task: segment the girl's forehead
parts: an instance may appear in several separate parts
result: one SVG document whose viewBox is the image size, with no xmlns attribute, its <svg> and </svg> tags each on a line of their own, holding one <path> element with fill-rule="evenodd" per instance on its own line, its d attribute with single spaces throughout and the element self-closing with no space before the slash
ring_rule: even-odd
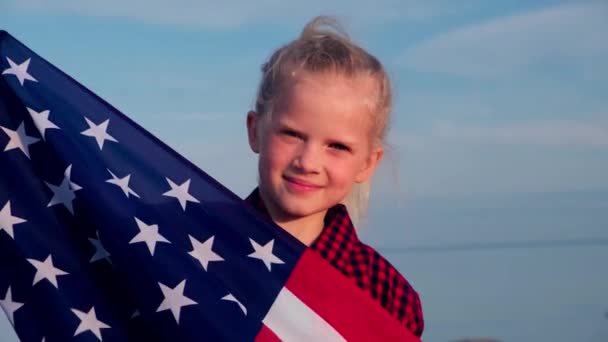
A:
<svg viewBox="0 0 608 342">
<path fill-rule="evenodd" d="M 369 94 L 368 88 L 365 80 L 354 80 L 344 77 L 313 77 L 304 78 L 291 86 L 292 89 L 287 90 L 285 96 L 275 108 L 272 121 L 279 124 L 288 126 L 324 136 L 346 137 L 350 140 L 360 140 L 363 134 L 367 136 L 372 125 Z"/>
<path fill-rule="evenodd" d="M 279 106 L 290 106 L 300 101 L 308 102 L 323 101 L 329 101 L 335 104 L 340 104 L 354 106 L 364 105 L 369 113 L 373 112 L 378 99 L 378 83 L 375 78 L 367 74 L 347 75 L 335 72 L 325 72 L 321 73 L 301 72 L 294 75 L 290 81 L 286 84 L 278 100 Z"/>
</svg>

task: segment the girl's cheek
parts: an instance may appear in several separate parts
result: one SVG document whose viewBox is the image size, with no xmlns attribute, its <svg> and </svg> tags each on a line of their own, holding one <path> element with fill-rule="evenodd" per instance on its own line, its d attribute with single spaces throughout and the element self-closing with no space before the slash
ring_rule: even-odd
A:
<svg viewBox="0 0 608 342">
<path fill-rule="evenodd" d="M 328 151 L 326 154 L 326 158 L 330 164 L 335 166 L 335 169 L 339 170 L 343 172 L 347 172 L 355 168 L 357 164 L 356 158 L 348 152 L 344 151 Z"/>
<path fill-rule="evenodd" d="M 299 138 L 291 136 L 281 134 L 277 134 L 271 136 L 270 142 L 275 150 L 283 151 L 292 149 L 300 143 L 301 141 Z"/>
<path fill-rule="evenodd" d="M 271 166 L 280 166 L 281 164 L 285 164 L 291 154 L 290 150 L 294 147 L 289 144 L 287 144 L 279 138 L 271 138 L 268 145 L 267 152 L 267 157 L 270 162 Z"/>
</svg>

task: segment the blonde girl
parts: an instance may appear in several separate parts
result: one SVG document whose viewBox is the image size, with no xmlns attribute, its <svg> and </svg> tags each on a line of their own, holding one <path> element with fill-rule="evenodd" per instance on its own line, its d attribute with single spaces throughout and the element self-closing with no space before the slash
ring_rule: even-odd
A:
<svg viewBox="0 0 608 342">
<path fill-rule="evenodd" d="M 262 78 L 258 91 L 254 110 L 247 113 L 247 132 L 251 149 L 258 154 L 259 185 L 246 200 L 281 227 L 315 251 L 378 301 L 384 308 L 417 336 L 423 333 L 423 320 L 419 296 L 402 275 L 376 251 L 359 240 L 348 212 L 358 216 L 365 210 L 369 191 L 369 181 L 383 157 L 384 143 L 392 105 L 390 80 L 381 63 L 373 56 L 352 42 L 335 21 L 326 17 L 317 17 L 307 24 L 298 38 L 275 51 L 262 67 Z"/>
</svg>

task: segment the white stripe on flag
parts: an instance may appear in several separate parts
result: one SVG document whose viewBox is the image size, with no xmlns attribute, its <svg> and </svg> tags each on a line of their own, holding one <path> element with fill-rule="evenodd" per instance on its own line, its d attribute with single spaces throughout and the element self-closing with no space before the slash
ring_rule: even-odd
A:
<svg viewBox="0 0 608 342">
<path fill-rule="evenodd" d="M 346 341 L 334 328 L 298 298 L 290 291 L 284 287 L 280 292 L 263 321 L 263 323 L 279 337 L 282 341 L 289 342 L 312 341 Z"/>
</svg>

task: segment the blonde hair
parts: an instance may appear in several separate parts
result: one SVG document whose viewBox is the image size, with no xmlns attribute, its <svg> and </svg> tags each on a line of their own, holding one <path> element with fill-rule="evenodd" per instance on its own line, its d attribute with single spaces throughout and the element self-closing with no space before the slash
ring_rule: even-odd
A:
<svg viewBox="0 0 608 342">
<path fill-rule="evenodd" d="M 262 77 L 257 93 L 255 104 L 255 112 L 259 115 L 272 115 L 274 107 L 281 95 L 281 91 L 287 88 L 300 71 L 311 73 L 334 72 L 350 78 L 361 76 L 369 76 L 376 81 L 377 86 L 371 111 L 373 121 L 372 132 L 374 144 L 382 146 L 386 136 L 392 108 L 392 92 L 389 77 L 381 63 L 373 56 L 353 42 L 336 19 L 324 16 L 314 18 L 306 24 L 299 37 L 276 50 L 261 67 Z M 343 202 L 347 206 L 350 216 L 355 222 L 362 218 L 366 212 L 369 199 L 369 194 L 371 187 L 369 182 L 355 184 Z"/>
</svg>

